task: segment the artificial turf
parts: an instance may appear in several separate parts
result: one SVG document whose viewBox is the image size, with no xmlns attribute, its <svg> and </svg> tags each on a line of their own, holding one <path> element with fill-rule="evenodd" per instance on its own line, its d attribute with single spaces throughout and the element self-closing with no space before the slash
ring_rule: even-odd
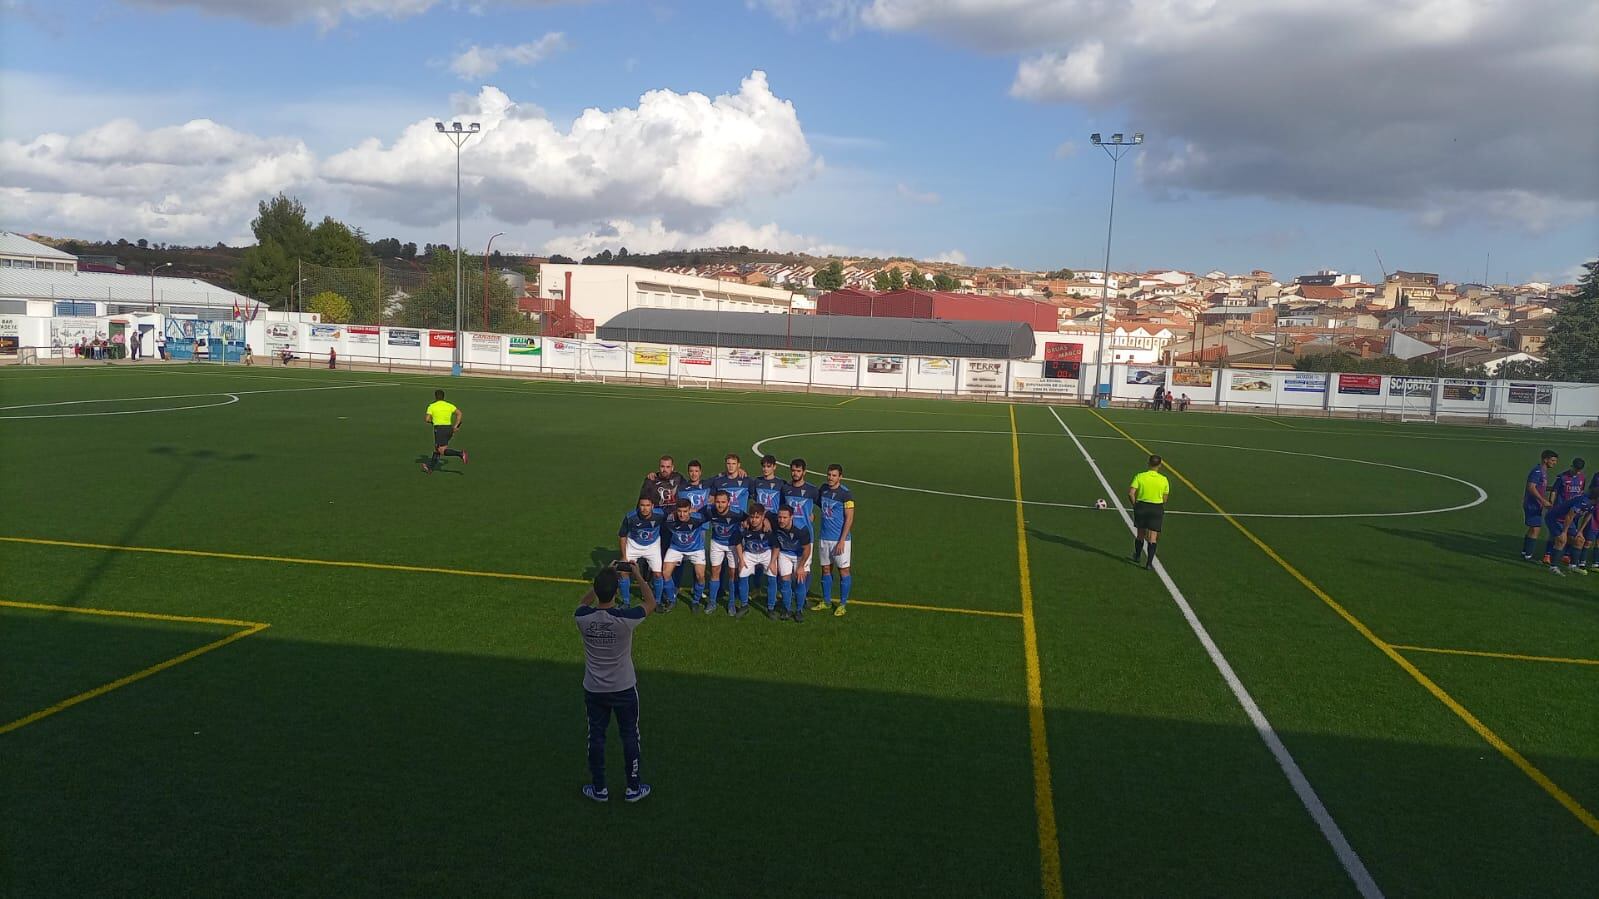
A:
<svg viewBox="0 0 1599 899">
<path fill-rule="evenodd" d="M 1599 809 L 1599 665 L 1423 653 L 1399 654 L 1571 799 L 1563 806 L 1304 583 L 1309 581 L 1385 644 L 1599 660 L 1599 575 L 1558 579 L 1518 558 L 1520 482 L 1542 448 L 1599 458 L 1591 435 L 1333 420 L 969 403 L 267 369 L 111 366 L 0 370 L 0 601 L 270 623 L 270 628 L 0 736 L 0 882 L 17 895 L 208 892 L 875 895 L 1024 895 L 1045 892 L 1035 811 L 1014 485 L 1020 474 L 1059 862 L 1068 894 L 1340 895 L 1356 888 L 1159 579 L 1127 562 L 1132 543 L 1117 513 L 1083 508 L 1106 495 L 1068 427 L 1119 491 L 1152 448 L 1279 558 L 1220 515 L 1168 515 L 1160 559 L 1379 887 L 1388 894 L 1590 895 L 1599 878 L 1599 834 L 1579 815 Z M 802 625 L 677 614 L 646 623 L 637 641 L 648 801 L 597 806 L 585 801 L 580 648 L 570 617 L 586 578 L 616 554 L 616 525 L 661 451 L 708 464 L 757 444 L 780 457 L 843 463 L 858 503 L 854 599 L 848 618 L 810 615 Z M 218 639 L 233 627 L 0 606 L 0 725 Z M 421 475 L 430 435 L 421 411 L 439 385 L 463 408 L 471 463 Z M 1172 513 L 1216 510 L 1175 477 Z M 105 547 L 193 550 L 186 556 Z"/>
</svg>

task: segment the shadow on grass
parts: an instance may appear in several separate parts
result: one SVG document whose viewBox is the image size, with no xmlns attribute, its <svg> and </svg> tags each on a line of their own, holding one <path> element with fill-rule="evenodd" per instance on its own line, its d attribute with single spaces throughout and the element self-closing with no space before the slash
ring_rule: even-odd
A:
<svg viewBox="0 0 1599 899">
<path fill-rule="evenodd" d="M 461 475 L 465 473 L 461 470 L 445 466 L 449 457 L 442 458 L 437 465 L 433 467 L 432 474 L 448 474 Z M 426 453 L 420 453 L 414 458 L 414 463 L 419 464 L 425 464 L 429 463 L 431 459 L 431 455 Z"/>
<path fill-rule="evenodd" d="M 1488 563 L 1493 565 L 1495 593 L 1503 597 L 1513 593 L 1590 612 L 1599 613 L 1599 599 L 1583 594 L 1570 595 L 1549 589 L 1562 586 L 1566 582 L 1582 582 L 1592 578 L 1557 578 L 1548 573 L 1545 566 L 1523 560 L 1519 554 L 1521 533 L 1512 532 L 1502 537 L 1492 537 L 1474 533 L 1418 528 L 1400 528 L 1372 525 L 1371 529 L 1388 537 L 1425 543 L 1443 552 L 1471 557 L 1475 563 Z M 1546 540 L 1541 537 L 1536 550 L 1541 557 Z"/>
<path fill-rule="evenodd" d="M 1026 528 L 1028 536 L 1040 541 L 1059 545 L 1075 551 L 1099 555 L 1124 563 L 1131 564 L 1130 552 L 1126 554 L 1116 553 L 1099 546 L 1082 542 L 1063 535 L 1047 532 L 1030 526 Z"/>
</svg>

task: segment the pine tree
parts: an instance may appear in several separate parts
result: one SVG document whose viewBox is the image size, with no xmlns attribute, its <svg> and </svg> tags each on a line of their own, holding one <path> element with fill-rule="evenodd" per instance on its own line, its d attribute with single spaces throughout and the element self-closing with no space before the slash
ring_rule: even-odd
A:
<svg viewBox="0 0 1599 899">
<path fill-rule="evenodd" d="M 1568 299 L 1556 315 L 1543 349 L 1549 377 L 1555 380 L 1592 383 L 1599 382 L 1599 258 L 1584 264 L 1587 271 L 1579 283 L 1576 295 Z"/>
</svg>

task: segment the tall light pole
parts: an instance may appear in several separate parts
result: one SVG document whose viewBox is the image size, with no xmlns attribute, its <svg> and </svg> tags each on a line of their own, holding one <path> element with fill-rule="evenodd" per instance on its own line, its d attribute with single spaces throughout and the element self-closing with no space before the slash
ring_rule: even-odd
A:
<svg viewBox="0 0 1599 899">
<path fill-rule="evenodd" d="M 1111 244 L 1113 229 L 1116 180 L 1120 159 L 1134 147 L 1144 143 L 1144 133 L 1136 133 L 1127 141 L 1123 133 L 1114 133 L 1109 140 L 1103 140 L 1100 133 L 1094 133 L 1089 137 L 1092 144 L 1104 150 L 1113 162 L 1113 171 L 1108 222 L 1101 308 L 1100 312 L 1098 340 L 1095 363 L 1095 382 L 1093 402 L 1098 405 L 1102 376 L 1101 369 L 1103 358 L 1109 292 Z"/>
<path fill-rule="evenodd" d="M 456 218 L 457 230 L 455 246 L 456 276 L 456 302 L 455 331 L 452 367 L 452 376 L 460 376 L 462 371 L 461 336 L 462 312 L 461 207 L 461 148 L 471 136 L 480 132 L 480 123 L 474 122 L 464 128 L 461 122 L 454 122 L 448 127 L 442 122 L 436 122 L 436 130 L 447 137 L 456 148 Z"/>
<path fill-rule="evenodd" d="M 488 268 L 490 252 L 494 240 L 499 236 L 503 236 L 505 232 L 497 232 L 489 238 L 485 250 L 483 264 L 484 268 L 483 277 L 483 331 L 491 331 L 490 318 Z"/>
<path fill-rule="evenodd" d="M 166 262 L 150 270 L 151 296 L 151 310 L 153 313 L 157 309 L 155 293 L 155 273 L 163 268 L 173 266 L 174 262 Z"/>
</svg>

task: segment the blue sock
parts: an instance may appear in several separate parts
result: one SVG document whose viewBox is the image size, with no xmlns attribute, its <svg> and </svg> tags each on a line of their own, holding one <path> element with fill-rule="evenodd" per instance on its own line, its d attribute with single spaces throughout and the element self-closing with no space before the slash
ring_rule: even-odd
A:
<svg viewBox="0 0 1599 899">
<path fill-rule="evenodd" d="M 1533 554 L 1536 543 L 1536 538 L 1532 537 L 1525 537 L 1523 544 L 1523 555 L 1530 556 Z"/>
<path fill-rule="evenodd" d="M 769 611 L 775 608 L 780 595 L 779 582 L 775 574 L 769 571 L 766 576 L 767 584 L 767 609 Z"/>
<path fill-rule="evenodd" d="M 658 602 L 665 602 L 665 583 L 663 579 L 660 575 L 654 575 L 652 587 Z"/>
<path fill-rule="evenodd" d="M 850 596 L 852 581 L 852 575 L 846 574 L 842 574 L 840 580 L 841 585 L 840 602 L 841 605 L 846 604 Z"/>
<path fill-rule="evenodd" d="M 740 605 L 747 605 L 749 600 L 749 585 L 750 577 L 741 575 L 733 586 L 733 591 Z"/>
<path fill-rule="evenodd" d="M 618 597 L 622 605 L 626 607 L 630 605 L 630 595 L 631 581 L 630 577 L 624 576 L 619 578 L 618 591 Z"/>
<path fill-rule="evenodd" d="M 822 575 L 822 601 L 825 603 L 830 603 L 831 599 L 833 584 L 833 575 L 829 572 Z"/>
<path fill-rule="evenodd" d="M 795 610 L 795 581 L 789 578 L 784 578 L 780 580 L 780 585 L 783 597 L 784 608 L 791 613 Z"/>
<path fill-rule="evenodd" d="M 1551 539 L 1546 542 L 1545 551 L 1545 555 L 1552 557 L 1554 550 L 1554 541 Z"/>
<path fill-rule="evenodd" d="M 710 578 L 706 586 L 708 593 L 708 601 L 712 606 L 716 605 L 718 595 L 720 591 L 721 581 L 720 572 L 717 572 L 714 577 Z"/>
<path fill-rule="evenodd" d="M 697 579 L 693 584 L 692 595 L 692 603 L 697 604 L 704 598 L 707 586 L 705 581 Z"/>
</svg>

